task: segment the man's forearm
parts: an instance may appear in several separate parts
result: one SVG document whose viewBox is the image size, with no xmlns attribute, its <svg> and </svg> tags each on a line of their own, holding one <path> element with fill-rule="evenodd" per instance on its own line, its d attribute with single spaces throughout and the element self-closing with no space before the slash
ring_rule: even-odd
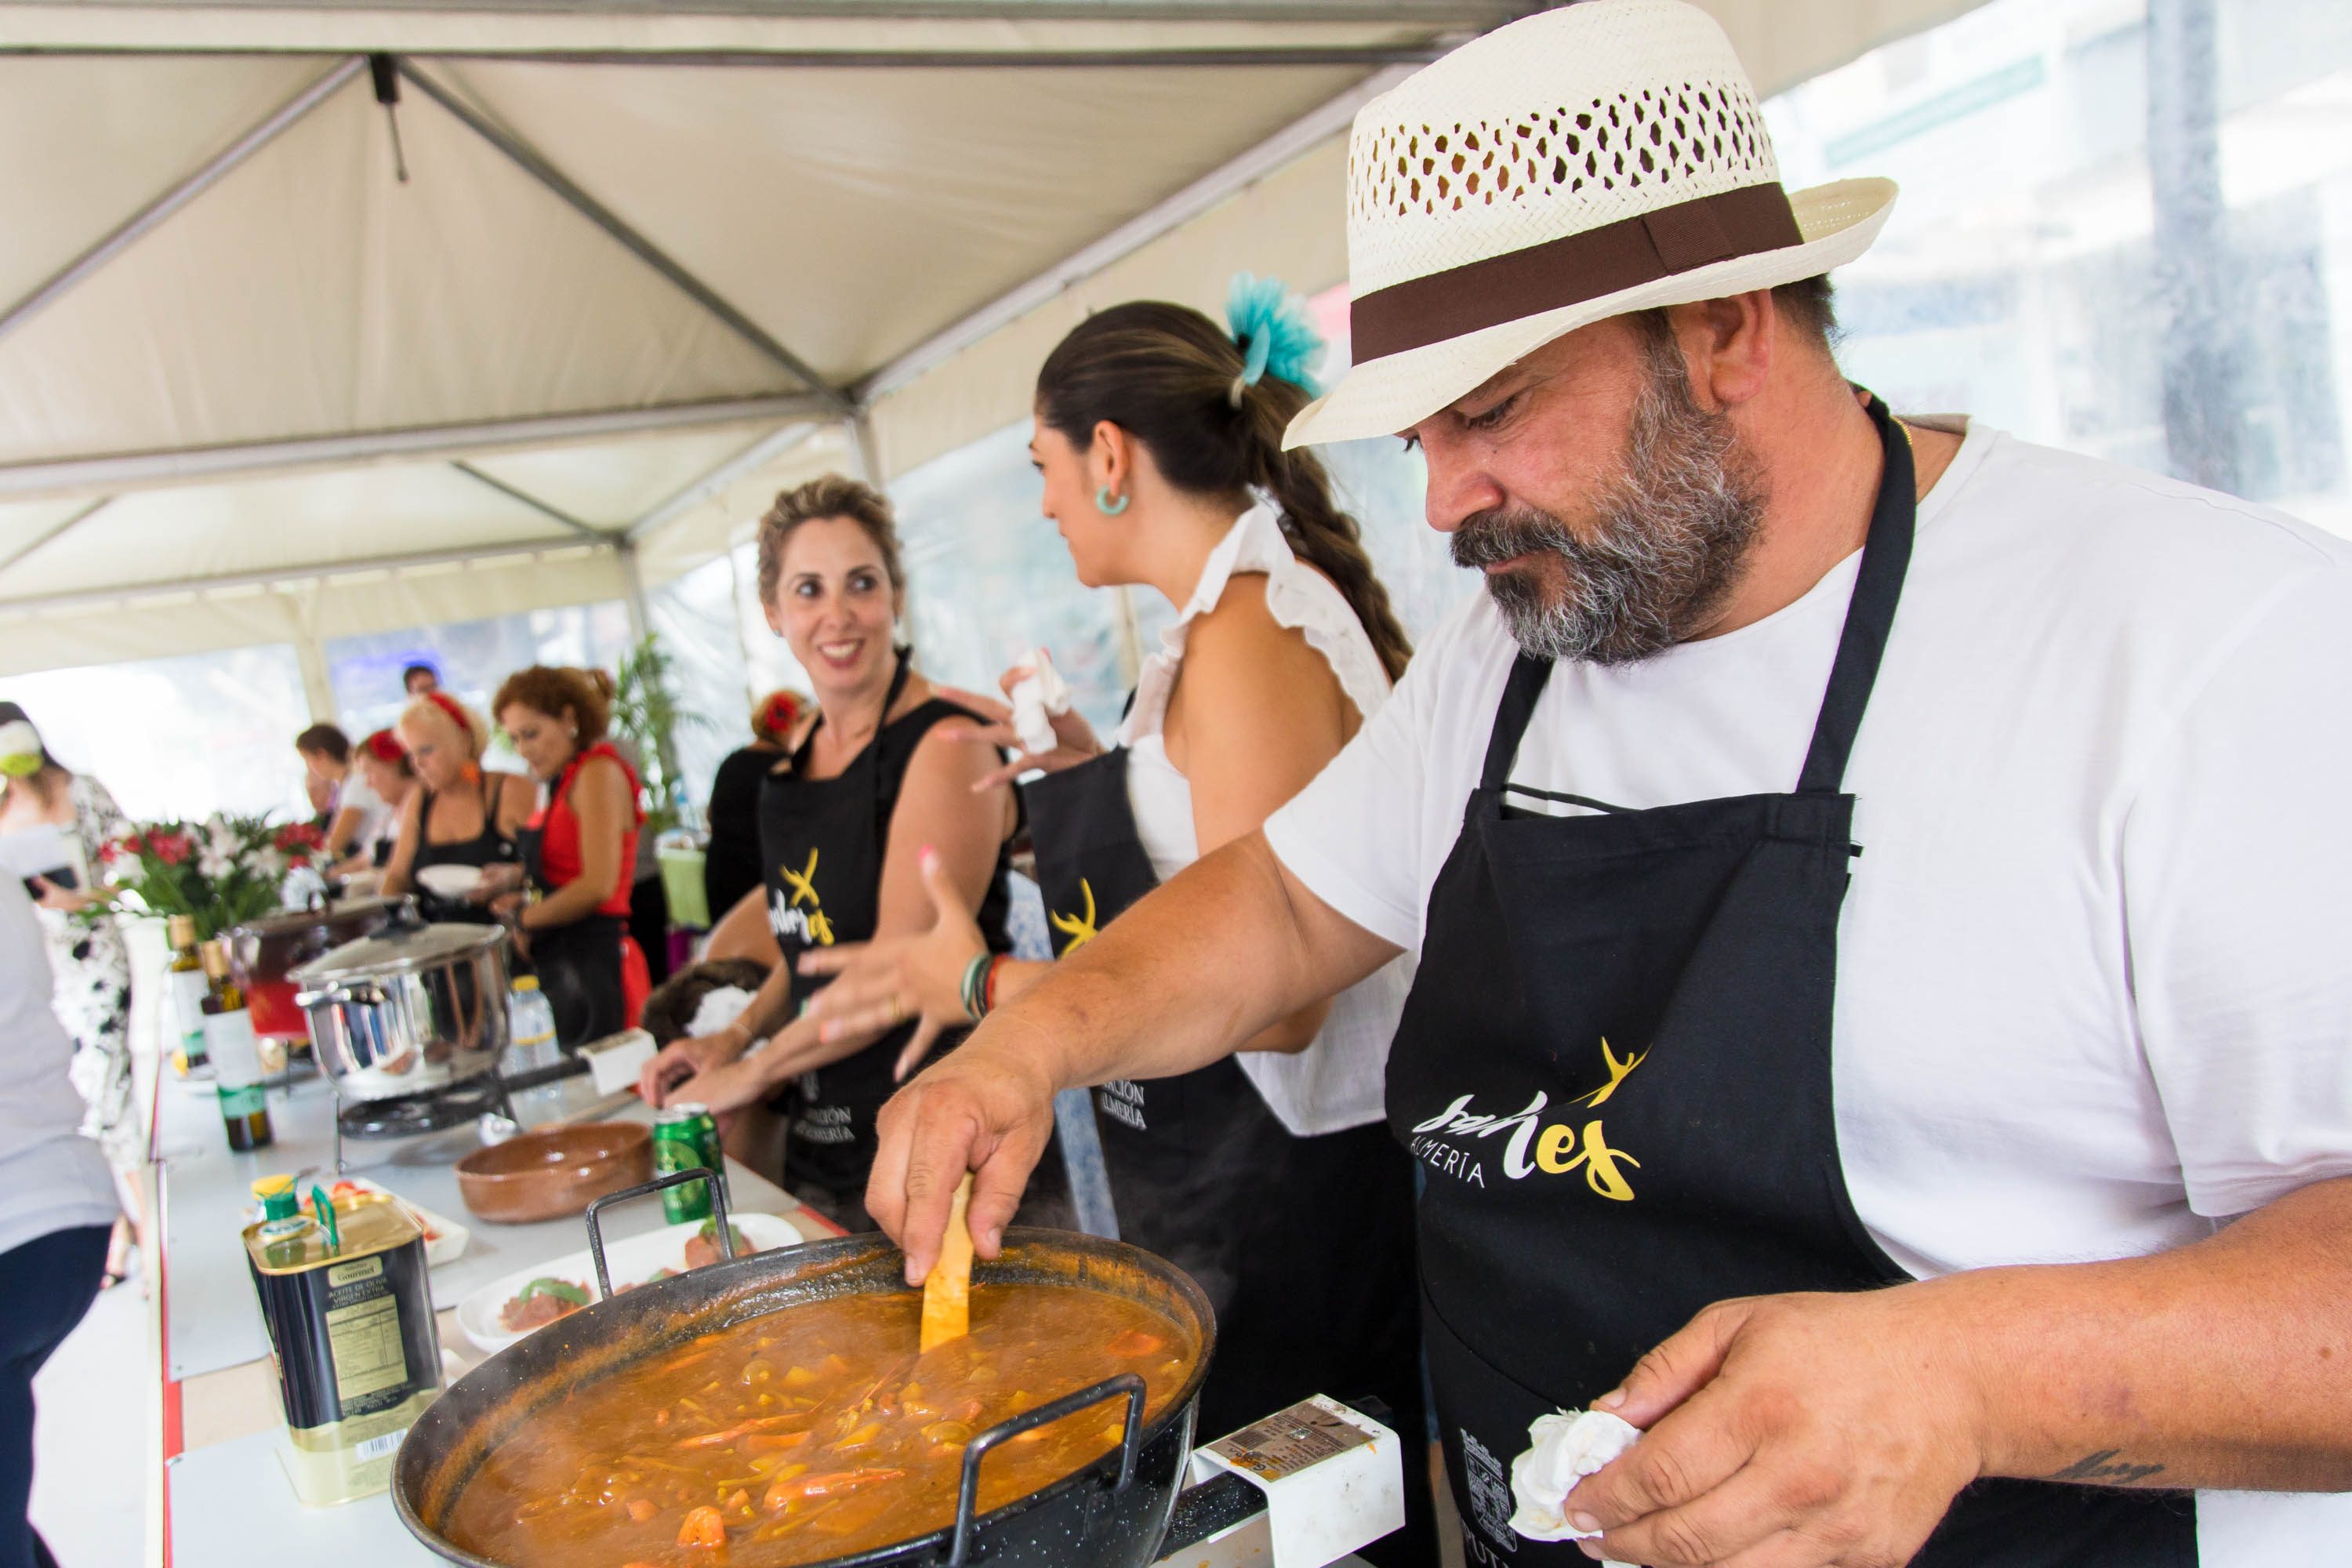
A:
<svg viewBox="0 0 2352 1568">
<path fill-rule="evenodd" d="M 1396 950 L 1327 909 L 1289 878 L 1262 836 L 1255 832 L 1217 849 L 1139 901 L 987 1020 L 982 1037 L 1013 1041 L 1062 1089 L 1116 1079 L 1170 1076 L 1204 1066 L 1286 1016 L 1344 988 L 1393 956 Z"/>
<path fill-rule="evenodd" d="M 1922 1292 L 1948 1292 L 1986 1401 L 1987 1473 L 2118 1486 L 2309 1490 L 2352 1490 L 2352 1177 L 2314 1184 L 2239 1219 L 2210 1239 L 2154 1257 L 2108 1263 L 1979 1270 L 1935 1282 Z"/>
</svg>

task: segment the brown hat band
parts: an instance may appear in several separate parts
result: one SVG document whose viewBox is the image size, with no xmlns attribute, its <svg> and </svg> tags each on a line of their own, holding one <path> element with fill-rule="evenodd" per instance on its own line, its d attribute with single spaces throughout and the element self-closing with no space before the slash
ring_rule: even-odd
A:
<svg viewBox="0 0 2352 1568">
<path fill-rule="evenodd" d="M 1777 182 L 1738 188 L 1412 279 L 1368 294 L 1352 303 L 1352 358 L 1360 363 L 1641 286 L 1716 262 L 1800 245 L 1804 241 L 1784 189 Z"/>
</svg>

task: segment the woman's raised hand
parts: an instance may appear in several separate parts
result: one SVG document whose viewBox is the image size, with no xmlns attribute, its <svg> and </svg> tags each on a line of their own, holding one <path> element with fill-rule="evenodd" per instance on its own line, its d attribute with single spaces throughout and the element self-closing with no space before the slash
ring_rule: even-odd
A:
<svg viewBox="0 0 2352 1568">
<path fill-rule="evenodd" d="M 961 981 L 971 961 L 988 949 L 972 912 L 965 909 L 939 855 L 927 847 L 920 857 L 921 876 L 936 916 L 932 927 L 922 934 L 811 950 L 801 956 L 797 971 L 803 975 L 834 975 L 834 981 L 813 996 L 808 1010 L 827 1042 L 851 1034 L 887 1031 L 914 1016 L 918 1024 L 894 1070 L 894 1079 L 903 1081 L 921 1062 L 943 1030 L 974 1022 L 962 1004 Z"/>
<path fill-rule="evenodd" d="M 1012 724 L 1012 710 L 1006 702 L 959 689 L 940 688 L 940 695 L 989 721 L 985 726 L 963 731 L 965 739 L 1014 752 L 1013 760 L 987 774 L 971 786 L 976 794 L 1033 771 L 1055 772 L 1092 759 L 1105 750 L 1086 720 L 1076 709 L 1049 716 L 1058 744 L 1044 753 L 1028 753 Z M 1001 677 L 1000 685 L 1006 691 L 1031 673 L 1027 666 L 1014 666 Z"/>
</svg>

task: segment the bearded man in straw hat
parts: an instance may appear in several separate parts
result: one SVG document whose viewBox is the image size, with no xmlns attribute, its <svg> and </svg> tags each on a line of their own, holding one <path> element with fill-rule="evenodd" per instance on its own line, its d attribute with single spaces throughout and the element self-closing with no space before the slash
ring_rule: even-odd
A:
<svg viewBox="0 0 2352 1568">
<path fill-rule="evenodd" d="M 1429 519 L 1487 588 L 1422 647 L 1389 705 L 1288 808 L 1168 883 L 906 1089 L 887 1110 L 868 1205 L 925 1271 L 964 1170 L 980 1252 L 993 1250 L 1062 1087 L 1187 1071 L 1406 950 L 1420 967 L 1386 1069 L 1391 1126 L 1427 1168 L 1420 1216 L 1429 1368 L 1468 1557 L 1477 1564 L 1612 1559 L 1648 1564 L 2313 1564 L 2342 1562 L 2352 1524 L 2352 554 L 2280 514 L 1946 418 L 1899 420 L 1837 372 L 1822 274 L 1868 246 L 1895 195 L 1875 180 L 1785 195 L 1750 89 L 1719 28 L 1678 0 L 1593 0 L 1513 24 L 1426 68 L 1357 118 L 1348 192 L 1357 366 L 1292 428 L 1294 442 L 1402 432 L 1427 454 Z M 1589 1405 L 1581 1461 L 1529 1428 Z"/>
</svg>

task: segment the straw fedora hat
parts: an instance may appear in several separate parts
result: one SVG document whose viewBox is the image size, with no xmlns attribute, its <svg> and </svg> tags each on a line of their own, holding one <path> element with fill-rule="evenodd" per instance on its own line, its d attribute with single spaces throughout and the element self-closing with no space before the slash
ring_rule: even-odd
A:
<svg viewBox="0 0 2352 1568">
<path fill-rule="evenodd" d="M 1296 416 L 1285 438 L 1288 447 L 1400 432 L 1444 407 L 1535 349 L 1587 323 L 1635 310 L 1731 295 L 1810 278 L 1854 258 L 1874 241 L 1895 198 L 1892 181 L 1857 178 L 1787 195 L 1749 81 L 1719 25 L 1684 0 L 1586 0 L 1517 21 L 1462 47 L 1362 108 L 1353 124 L 1347 198 L 1354 363 L 1340 384 Z"/>
</svg>

